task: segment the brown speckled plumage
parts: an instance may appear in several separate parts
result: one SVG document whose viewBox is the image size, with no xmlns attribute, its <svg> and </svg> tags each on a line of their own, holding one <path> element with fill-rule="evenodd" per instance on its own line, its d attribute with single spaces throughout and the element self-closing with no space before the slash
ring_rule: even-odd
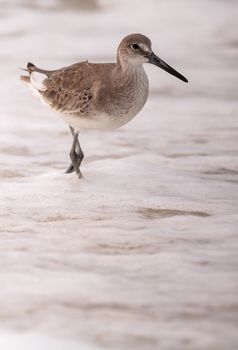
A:
<svg viewBox="0 0 238 350">
<path fill-rule="evenodd" d="M 36 94 L 55 111 L 59 112 L 62 118 L 70 127 L 74 137 L 74 141 L 71 153 L 75 155 L 71 157 L 72 162 L 71 171 L 75 170 L 80 176 L 79 166 L 82 160 L 82 152 L 77 138 L 80 130 L 85 129 L 114 129 L 120 127 L 128 122 L 137 115 L 144 105 L 148 97 L 149 87 L 148 79 L 143 67 L 143 63 L 153 63 L 184 81 L 188 81 L 184 77 L 177 72 L 152 53 L 150 39 L 140 34 L 131 34 L 123 39 L 120 44 L 117 51 L 117 62 L 98 64 L 86 62 L 81 62 L 56 70 L 46 70 L 38 68 L 33 63 L 28 63 L 27 68 L 29 75 L 21 77 L 22 80 L 30 84 Z M 36 77 L 37 74 L 41 76 L 40 82 Z M 76 158 L 81 154 L 80 163 Z M 78 147 L 79 153 L 75 152 Z"/>
</svg>

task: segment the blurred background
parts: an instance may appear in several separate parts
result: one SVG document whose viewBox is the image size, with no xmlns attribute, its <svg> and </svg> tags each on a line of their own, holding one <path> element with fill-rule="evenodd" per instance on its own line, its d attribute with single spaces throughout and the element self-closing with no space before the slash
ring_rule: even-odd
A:
<svg viewBox="0 0 238 350">
<path fill-rule="evenodd" d="M 1 250 L 0 265 L 1 280 L 0 303 L 0 348 L 5 350 L 22 349 L 31 350 L 42 349 L 73 350 L 84 349 L 152 350 L 159 349 L 234 350 L 238 347 L 237 330 L 237 186 L 238 164 L 237 160 L 238 66 L 238 2 L 234 0 L 37 0 L 0 0 L 0 132 L 1 180 L 0 213 Z M 71 138 L 68 129 L 57 116 L 33 97 L 27 87 L 19 81 L 20 67 L 25 67 L 28 61 L 46 69 L 56 69 L 79 61 L 104 62 L 115 62 L 117 46 L 124 36 L 136 32 L 144 34 L 152 40 L 153 52 L 188 78 L 189 84 L 184 83 L 153 66 L 146 65 L 150 83 L 150 97 L 143 111 L 128 125 L 110 134 L 88 133 L 79 136 L 86 156 L 82 170 L 87 180 L 79 185 L 75 178 L 62 174 L 67 165 Z"/>
</svg>

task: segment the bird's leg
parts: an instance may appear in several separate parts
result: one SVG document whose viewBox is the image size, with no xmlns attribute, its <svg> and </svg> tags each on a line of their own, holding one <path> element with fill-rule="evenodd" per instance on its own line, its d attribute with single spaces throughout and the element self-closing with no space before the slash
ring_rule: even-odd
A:
<svg viewBox="0 0 238 350">
<path fill-rule="evenodd" d="M 78 174 L 79 178 L 83 177 L 81 172 L 80 169 L 79 169 L 84 157 L 84 154 L 81 148 L 80 144 L 78 140 L 78 133 L 77 136 L 76 148 L 78 148 L 77 157 L 78 167 L 79 173 L 77 173 L 77 170 L 76 173 Z"/>
<path fill-rule="evenodd" d="M 75 171 L 73 163 L 71 161 L 71 163 L 68 168 L 67 167 L 66 173 L 71 173 Z M 78 140 L 77 138 L 76 148 L 75 150 L 77 154 L 80 154 L 80 149 L 82 153 L 82 151 Z M 74 131 L 73 127 L 69 126 L 71 133 L 74 139 Z"/>
<path fill-rule="evenodd" d="M 70 153 L 70 157 L 75 171 L 79 178 L 83 177 L 82 176 L 80 169 L 79 170 L 82 161 L 84 157 L 84 155 L 80 146 L 78 139 L 78 133 L 76 132 L 74 132 L 74 136 L 72 145 Z M 77 146 L 79 149 L 77 154 L 76 150 Z"/>
</svg>

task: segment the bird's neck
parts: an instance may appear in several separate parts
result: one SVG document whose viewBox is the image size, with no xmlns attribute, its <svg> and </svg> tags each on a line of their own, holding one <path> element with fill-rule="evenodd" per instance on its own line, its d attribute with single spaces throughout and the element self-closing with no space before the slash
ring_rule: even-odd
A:
<svg viewBox="0 0 238 350">
<path fill-rule="evenodd" d="M 145 79 L 146 75 L 145 70 L 144 72 L 143 64 L 135 64 L 134 62 L 126 61 L 122 61 L 118 59 L 115 69 L 115 75 L 119 80 L 123 81 L 123 84 L 127 84 L 126 83 L 130 84 L 136 81 L 143 79 Z"/>
</svg>

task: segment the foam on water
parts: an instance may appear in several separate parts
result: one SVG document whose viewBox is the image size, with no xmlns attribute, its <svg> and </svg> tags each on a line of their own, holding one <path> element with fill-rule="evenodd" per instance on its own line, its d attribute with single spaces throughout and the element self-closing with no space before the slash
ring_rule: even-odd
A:
<svg viewBox="0 0 238 350">
<path fill-rule="evenodd" d="M 173 1 L 122 1 L 104 0 L 94 11 L 82 12 L 75 6 L 67 11 L 55 11 L 55 1 L 48 8 L 42 3 L 34 7 L 18 2 L 0 2 L 1 69 L 0 100 L 1 143 L 0 196 L 0 268 L 1 280 L 0 299 L 1 349 L 68 349 L 132 349 L 143 350 L 192 349 L 203 350 L 222 349 L 231 350 L 237 348 L 237 294 L 238 290 L 237 267 L 238 182 L 237 139 L 237 46 L 233 35 L 237 31 L 236 2 L 213 0 L 209 1 L 179 0 L 175 6 Z M 69 162 L 68 153 L 72 139 L 67 128 L 56 115 L 35 99 L 18 79 L 18 68 L 30 61 L 44 68 L 52 69 L 90 58 L 93 62 L 113 59 L 118 43 L 127 33 L 140 32 L 152 38 L 154 52 L 189 78 L 189 84 L 184 84 L 155 67 L 146 66 L 151 84 L 151 96 L 143 111 L 128 125 L 114 132 L 104 133 L 91 132 L 79 135 L 85 155 L 82 170 L 85 178 L 81 182 L 73 175 L 63 174 Z"/>
</svg>

